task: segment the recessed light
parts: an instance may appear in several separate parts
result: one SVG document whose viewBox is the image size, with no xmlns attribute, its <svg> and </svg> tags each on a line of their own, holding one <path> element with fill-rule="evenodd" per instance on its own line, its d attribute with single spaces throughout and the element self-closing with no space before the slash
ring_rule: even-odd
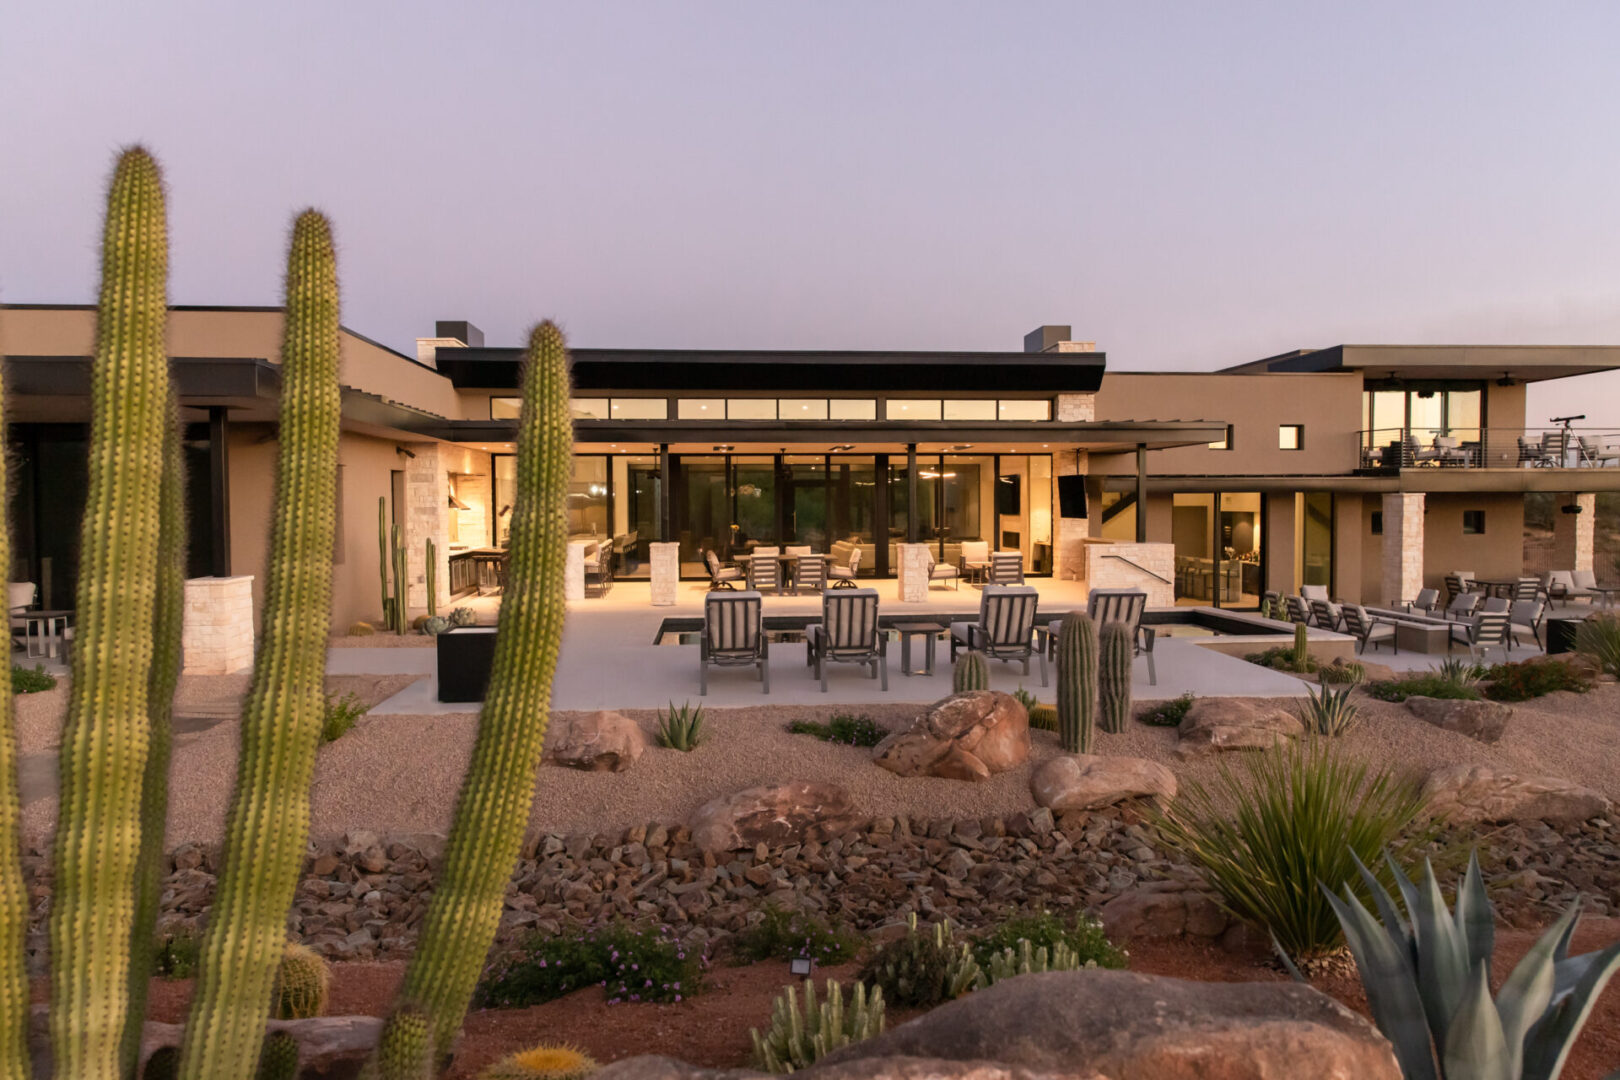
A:
<svg viewBox="0 0 1620 1080">
<path fill-rule="evenodd" d="M 734 444 L 720 444 L 714 446 L 713 451 L 720 452 L 730 451 L 734 449 Z"/>
</svg>

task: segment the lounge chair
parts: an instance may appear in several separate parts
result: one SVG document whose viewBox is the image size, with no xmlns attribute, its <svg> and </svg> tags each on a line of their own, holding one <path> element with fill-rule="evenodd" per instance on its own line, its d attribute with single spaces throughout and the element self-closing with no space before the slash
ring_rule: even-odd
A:
<svg viewBox="0 0 1620 1080">
<path fill-rule="evenodd" d="M 1515 600 L 1510 607 L 1510 632 L 1515 644 L 1520 644 L 1519 635 L 1528 634 L 1538 647 L 1542 647 L 1541 626 L 1544 609 L 1543 602 L 1534 598 L 1526 600 Z"/>
<path fill-rule="evenodd" d="M 1448 652 L 1452 643 L 1460 642 L 1468 645 L 1471 656 L 1477 660 L 1493 647 L 1501 647 L 1505 663 L 1509 658 L 1510 616 L 1508 612 L 1482 613 L 1473 616 L 1470 621 L 1451 626 L 1448 642 Z"/>
<path fill-rule="evenodd" d="M 762 554 L 757 550 L 747 558 L 747 567 L 748 589 L 761 593 L 768 590 L 779 594 L 781 589 L 779 555 L 774 551 L 768 554 Z"/>
<path fill-rule="evenodd" d="M 1421 613 L 1429 617 L 1438 617 L 1441 607 L 1439 600 L 1439 590 L 1432 588 L 1424 588 L 1419 591 L 1416 599 L 1407 603 L 1405 607 L 1409 613 Z"/>
<path fill-rule="evenodd" d="M 1481 594 L 1469 592 L 1459 592 L 1447 605 L 1443 613 L 1444 618 L 1450 621 L 1466 620 L 1473 617 L 1481 599 Z"/>
<path fill-rule="evenodd" d="M 856 582 L 862 555 L 862 548 L 851 545 L 849 549 L 847 565 L 839 565 L 835 562 L 827 568 L 827 576 L 833 588 L 856 588 Z"/>
<path fill-rule="evenodd" d="M 1118 622 L 1126 625 L 1132 634 L 1133 656 L 1146 656 L 1150 685 L 1156 685 L 1156 669 L 1153 650 L 1156 640 L 1156 629 L 1141 624 L 1148 597 L 1145 591 L 1133 589 L 1092 589 L 1088 596 L 1087 612 L 1099 629 L 1108 622 Z M 1049 634 L 1055 662 L 1055 643 L 1059 622 L 1055 621 L 1049 624 Z"/>
<path fill-rule="evenodd" d="M 1575 599 L 1584 599 L 1590 603 L 1597 594 L 1581 586 L 1576 576 L 1576 571 L 1562 570 L 1548 571 L 1542 585 L 1550 603 L 1556 602 L 1566 604 Z"/>
<path fill-rule="evenodd" d="M 826 590 L 828 572 L 826 556 L 811 554 L 801 554 L 796 558 L 792 577 L 794 595 L 798 595 L 802 589 L 811 589 L 821 592 Z"/>
<path fill-rule="evenodd" d="M 1343 620 L 1344 605 L 1335 605 L 1325 600 L 1317 599 L 1310 602 L 1312 617 L 1312 623 L 1319 628 L 1331 631 L 1338 631 Z"/>
<path fill-rule="evenodd" d="M 953 622 L 950 627 L 952 664 L 961 648 L 979 651 L 991 659 L 1021 662 L 1023 674 L 1028 675 L 1031 655 L 1038 652 L 1033 643 L 1033 631 L 1038 602 L 1038 593 L 1033 587 L 987 585 L 983 590 L 977 622 Z M 1042 686 L 1048 685 L 1046 658 L 1044 652 L 1039 653 Z"/>
<path fill-rule="evenodd" d="M 707 694 L 707 670 L 710 665 L 722 667 L 755 667 L 762 684 L 762 692 L 769 694 L 768 644 L 762 623 L 762 597 L 757 591 L 741 591 L 728 594 L 710 593 L 705 599 L 704 626 L 700 640 L 700 695 Z"/>
<path fill-rule="evenodd" d="M 987 576 L 987 585 L 1022 585 L 1024 581 L 1023 560 L 1020 552 L 996 552 L 991 555 L 990 565 Z"/>
<path fill-rule="evenodd" d="M 990 569 L 991 561 L 988 541 L 963 541 L 960 546 L 960 551 L 957 561 L 957 566 L 960 576 L 970 582 L 982 582 Z"/>
<path fill-rule="evenodd" d="M 1518 601 L 1536 601 L 1540 595 L 1541 583 L 1539 578 L 1531 576 L 1521 576 L 1517 580 L 1513 589 L 1513 600 Z"/>
<path fill-rule="evenodd" d="M 880 629 L 878 621 L 879 595 L 874 588 L 856 588 L 846 591 L 828 592 L 823 595 L 822 621 L 806 626 L 807 665 L 811 665 L 824 693 L 827 689 L 827 666 L 833 662 L 864 664 L 870 666 L 872 678 L 881 678 L 882 691 L 888 691 L 886 652 L 887 635 Z"/>
<path fill-rule="evenodd" d="M 1398 653 L 1397 626 L 1389 620 L 1368 615 L 1363 605 L 1345 604 L 1340 608 L 1346 632 L 1356 638 L 1358 643 L 1357 652 L 1364 653 L 1369 642 L 1376 649 L 1379 644 L 1386 642 L 1390 644 L 1393 652 Z"/>
<path fill-rule="evenodd" d="M 1485 613 L 1504 613 L 1509 611 L 1511 602 L 1508 598 L 1492 596 L 1484 597 L 1478 610 Z"/>
<path fill-rule="evenodd" d="M 711 591 L 719 589 L 732 590 L 736 583 L 743 580 L 745 575 L 742 569 L 736 566 L 722 566 L 714 550 L 705 550 L 703 556 L 711 576 Z"/>
<path fill-rule="evenodd" d="M 950 581 L 953 587 L 959 590 L 961 578 L 960 572 L 957 566 L 937 561 L 931 548 L 928 552 L 928 577 L 930 588 L 935 581 Z"/>
<path fill-rule="evenodd" d="M 1309 610 L 1305 602 L 1301 597 L 1294 595 L 1286 596 L 1289 620 L 1295 623 L 1310 623 Z"/>
<path fill-rule="evenodd" d="M 604 596 L 611 588 L 613 581 L 612 548 L 610 544 L 593 543 L 586 547 L 584 557 L 584 566 L 585 582 L 587 593 L 594 589 L 597 596 Z"/>
</svg>

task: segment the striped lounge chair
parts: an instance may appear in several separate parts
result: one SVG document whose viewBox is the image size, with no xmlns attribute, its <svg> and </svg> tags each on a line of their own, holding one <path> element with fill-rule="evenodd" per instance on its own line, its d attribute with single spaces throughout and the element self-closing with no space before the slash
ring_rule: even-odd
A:
<svg viewBox="0 0 1620 1080">
<path fill-rule="evenodd" d="M 755 667 L 762 683 L 762 692 L 769 694 L 768 644 L 762 623 L 762 596 L 756 591 L 739 591 L 728 593 L 709 593 L 705 599 L 704 627 L 700 639 L 700 695 L 707 695 L 707 667 Z"/>
<path fill-rule="evenodd" d="M 807 665 L 811 666 L 823 692 L 827 691 L 827 669 L 831 662 L 868 665 L 872 677 L 881 679 L 881 690 L 888 691 L 886 652 L 887 635 L 878 627 L 879 593 L 873 588 L 856 588 L 845 590 L 829 590 L 823 594 L 822 621 L 806 626 Z"/>
</svg>

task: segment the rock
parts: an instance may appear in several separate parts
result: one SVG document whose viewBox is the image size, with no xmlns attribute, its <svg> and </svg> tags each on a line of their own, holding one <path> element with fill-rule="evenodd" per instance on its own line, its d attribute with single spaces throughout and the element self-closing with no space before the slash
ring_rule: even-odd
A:
<svg viewBox="0 0 1620 1080">
<path fill-rule="evenodd" d="M 1454 765 L 1437 768 L 1427 778 L 1423 787 L 1431 813 L 1458 824 L 1540 820 L 1553 824 L 1574 824 L 1607 814 L 1611 802 L 1597 791 L 1555 777 L 1515 775 L 1480 765 Z"/>
<path fill-rule="evenodd" d="M 1107 806 L 1130 798 L 1149 797 L 1166 803 L 1174 799 L 1177 789 L 1174 774 L 1163 765 L 1142 758 L 1079 754 L 1052 758 L 1036 770 L 1031 779 L 1031 791 L 1037 803 L 1054 811 L 1083 810 Z"/>
<path fill-rule="evenodd" d="M 1131 940 L 1174 938 L 1184 936 L 1212 939 L 1221 937 L 1231 920 L 1210 895 L 1186 882 L 1163 881 L 1150 883 L 1124 893 L 1103 906 L 1099 915 L 1109 939 L 1119 945 Z"/>
<path fill-rule="evenodd" d="M 1282 739 L 1296 738 L 1304 733 L 1304 726 L 1296 715 L 1276 705 L 1260 704 L 1233 698 L 1204 697 L 1197 700 L 1178 726 L 1178 753 L 1184 756 L 1230 750 L 1269 749 Z"/>
<path fill-rule="evenodd" d="M 546 760 L 555 764 L 590 771 L 625 771 L 638 759 L 647 747 L 646 735 L 638 724 L 618 712 L 601 711 L 589 714 L 558 717 L 553 720 L 547 734 L 544 756 Z"/>
<path fill-rule="evenodd" d="M 755 847 L 760 842 L 774 845 L 834 837 L 865 823 L 856 813 L 850 793 L 839 785 L 799 781 L 776 786 L 758 786 L 712 800 L 695 811 L 690 821 L 693 843 L 705 852 L 721 852 Z"/>
<path fill-rule="evenodd" d="M 1485 743 L 1495 743 L 1501 738 L 1512 711 L 1508 705 L 1486 700 L 1439 699 L 1413 695 L 1405 700 L 1406 708 L 1420 719 L 1443 729 L 1465 735 Z"/>
<path fill-rule="evenodd" d="M 957 694 L 934 703 L 906 729 L 891 734 L 873 748 L 874 761 L 901 776 L 928 776 L 979 781 L 1022 763 L 1029 756 L 1030 742 L 1027 713 L 1011 695 L 993 691 L 975 691 Z"/>
</svg>

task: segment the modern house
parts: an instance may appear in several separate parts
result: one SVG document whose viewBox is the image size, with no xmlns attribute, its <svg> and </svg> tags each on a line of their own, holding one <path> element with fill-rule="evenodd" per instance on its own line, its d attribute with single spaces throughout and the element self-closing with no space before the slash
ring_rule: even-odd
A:
<svg viewBox="0 0 1620 1080">
<path fill-rule="evenodd" d="M 705 551 L 723 560 L 763 542 L 857 551 L 861 577 L 894 577 L 905 544 L 927 543 L 935 560 L 955 563 L 968 543 L 1022 554 L 1025 573 L 1144 585 L 1157 601 L 1253 608 L 1264 590 L 1325 583 L 1335 595 L 1372 602 L 1407 599 L 1454 568 L 1512 578 L 1521 568 L 1524 493 L 1545 490 L 1581 512 L 1558 515 L 1560 556 L 1569 567 L 1591 567 L 1594 492 L 1620 490 L 1620 432 L 1526 426 L 1525 383 L 1620 368 L 1620 347 L 1342 346 L 1287 354 L 1210 373 L 1108 372 L 1105 355 L 1061 326 L 1041 326 L 1008 353 L 573 349 L 575 452 L 571 531 L 609 548 L 620 579 L 647 576 L 652 542 L 677 542 L 681 576 L 706 578 Z M 403 526 L 413 609 L 425 607 L 425 540 L 436 540 L 442 604 L 476 588 L 480 565 L 506 544 L 521 350 L 488 346 L 470 322 L 441 322 L 411 357 L 344 330 L 340 508 L 333 607 L 338 626 L 379 613 L 378 514 Z M 241 621 L 267 552 L 281 314 L 274 308 L 173 308 L 169 335 L 190 460 L 193 611 Z M 95 311 L 76 306 L 0 305 L 13 471 L 14 580 L 38 581 L 44 607 L 72 606 Z M 206 652 L 207 632 L 188 643 Z"/>
</svg>

